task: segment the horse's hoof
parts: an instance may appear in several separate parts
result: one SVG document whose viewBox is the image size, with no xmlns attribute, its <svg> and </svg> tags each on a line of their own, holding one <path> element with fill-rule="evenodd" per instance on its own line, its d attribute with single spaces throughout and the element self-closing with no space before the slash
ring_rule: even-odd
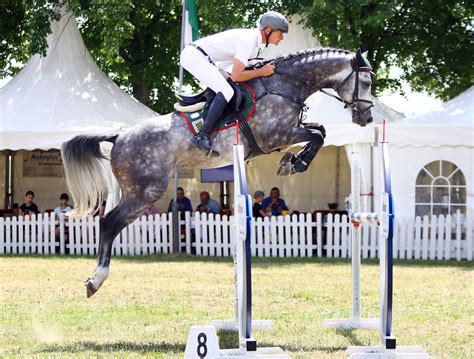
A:
<svg viewBox="0 0 474 359">
<path fill-rule="evenodd" d="M 286 165 L 291 162 L 294 156 L 294 154 L 290 152 L 286 152 L 282 157 L 279 162 L 279 166 L 283 166 Z"/>
<path fill-rule="evenodd" d="M 97 292 L 97 289 L 94 288 L 93 283 L 91 279 L 87 279 L 84 284 L 86 288 L 86 292 L 87 298 L 89 298 Z"/>
<path fill-rule="evenodd" d="M 289 162 L 286 163 L 281 165 L 280 166 L 277 171 L 277 176 L 288 176 L 294 173 L 294 169 L 292 164 Z"/>
</svg>

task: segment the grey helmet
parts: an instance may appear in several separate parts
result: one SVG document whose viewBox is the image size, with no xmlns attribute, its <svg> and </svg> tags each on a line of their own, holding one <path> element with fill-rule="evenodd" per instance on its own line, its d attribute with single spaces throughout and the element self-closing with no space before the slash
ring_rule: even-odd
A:
<svg viewBox="0 0 474 359">
<path fill-rule="evenodd" d="M 260 29 L 267 27 L 271 27 L 272 31 L 280 31 L 284 33 L 288 33 L 289 26 L 288 22 L 285 17 L 281 14 L 277 12 L 273 11 L 269 11 L 262 15 L 259 20 L 258 23 Z"/>
</svg>

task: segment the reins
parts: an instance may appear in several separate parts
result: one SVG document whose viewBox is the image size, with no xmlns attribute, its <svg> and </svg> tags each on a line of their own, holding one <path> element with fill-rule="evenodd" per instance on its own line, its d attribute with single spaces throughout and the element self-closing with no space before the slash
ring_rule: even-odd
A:
<svg viewBox="0 0 474 359">
<path fill-rule="evenodd" d="M 353 93 L 353 97 L 351 101 L 347 101 L 336 95 L 329 93 L 325 89 L 317 87 L 312 81 L 298 75 L 283 72 L 276 69 L 274 73 L 283 76 L 295 79 L 306 84 L 306 86 L 312 87 L 344 104 L 344 108 L 348 108 L 361 114 L 363 114 L 374 106 L 373 101 L 358 98 L 359 94 L 359 72 L 368 72 L 373 73 L 372 67 L 364 67 L 356 66 L 355 62 L 355 58 L 351 58 L 351 64 L 353 69 L 350 73 L 335 90 L 336 92 L 351 78 L 354 73 L 356 74 L 356 79 Z M 273 94 L 287 99 L 301 106 L 301 109 L 304 113 L 308 108 L 305 104 L 303 99 L 285 94 L 268 88 L 261 76 L 260 81 L 265 90 L 265 92 L 256 98 L 255 101 L 256 102 L 263 97 L 269 94 Z M 360 102 L 368 103 L 370 105 L 362 111 L 360 111 L 359 106 Z M 301 115 L 299 123 L 301 123 L 302 117 Z M 264 63 L 270 62 L 268 61 Z"/>
</svg>

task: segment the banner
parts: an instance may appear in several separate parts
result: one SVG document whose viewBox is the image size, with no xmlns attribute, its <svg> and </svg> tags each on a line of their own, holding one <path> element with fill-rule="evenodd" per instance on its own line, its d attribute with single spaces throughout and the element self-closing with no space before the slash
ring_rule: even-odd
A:
<svg viewBox="0 0 474 359">
<path fill-rule="evenodd" d="M 62 162 L 60 152 L 59 150 L 51 150 L 47 151 L 38 150 L 34 151 L 23 151 L 23 177 L 64 177 Z"/>
</svg>

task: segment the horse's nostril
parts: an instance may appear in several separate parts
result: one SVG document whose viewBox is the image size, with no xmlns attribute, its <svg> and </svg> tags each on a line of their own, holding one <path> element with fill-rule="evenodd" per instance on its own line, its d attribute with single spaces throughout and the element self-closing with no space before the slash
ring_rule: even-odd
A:
<svg viewBox="0 0 474 359">
<path fill-rule="evenodd" d="M 373 118 L 371 116 L 367 121 L 367 123 L 372 123 L 373 122 Z"/>
</svg>

